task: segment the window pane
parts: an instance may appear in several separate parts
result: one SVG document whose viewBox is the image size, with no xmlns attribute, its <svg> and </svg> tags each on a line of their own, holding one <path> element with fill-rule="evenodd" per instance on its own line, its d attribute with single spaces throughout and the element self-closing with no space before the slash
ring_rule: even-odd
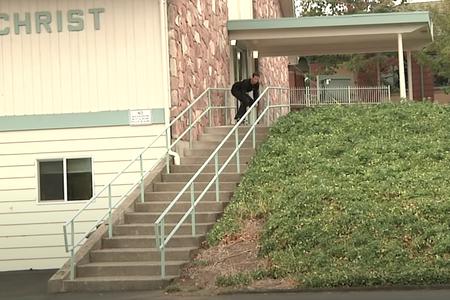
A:
<svg viewBox="0 0 450 300">
<path fill-rule="evenodd" d="M 85 159 L 67 159 L 67 186 L 68 200 L 89 200 L 92 196 L 92 162 L 90 158 Z"/>
<path fill-rule="evenodd" d="M 47 200 L 64 200 L 63 165 L 63 161 L 49 161 L 47 162 L 39 162 L 40 201 Z"/>
</svg>

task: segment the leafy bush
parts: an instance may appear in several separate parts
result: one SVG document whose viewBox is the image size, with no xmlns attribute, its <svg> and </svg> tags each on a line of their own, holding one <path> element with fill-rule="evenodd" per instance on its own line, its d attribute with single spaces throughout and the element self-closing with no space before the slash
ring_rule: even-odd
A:
<svg viewBox="0 0 450 300">
<path fill-rule="evenodd" d="M 301 286 L 314 287 L 435 284 L 450 282 L 450 108 L 427 103 L 389 104 L 375 106 L 337 106 L 312 109 L 290 114 L 280 120 L 271 130 L 269 138 L 260 148 L 224 216 L 208 236 L 208 243 L 215 245 L 225 236 L 237 232 L 244 219 L 262 218 L 266 221 L 261 240 L 261 254 L 272 258 L 275 275 L 296 277 Z"/>
</svg>

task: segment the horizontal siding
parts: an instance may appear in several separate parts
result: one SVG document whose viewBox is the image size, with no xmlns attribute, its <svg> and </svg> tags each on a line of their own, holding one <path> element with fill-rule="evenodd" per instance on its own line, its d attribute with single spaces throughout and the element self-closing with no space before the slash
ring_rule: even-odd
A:
<svg viewBox="0 0 450 300">
<path fill-rule="evenodd" d="M 34 170 L 35 166 L 36 165 L 32 164 L 30 165 L 16 166 L 12 165 L 8 166 L 4 166 L 0 167 L 1 172 L 0 173 L 0 182 L 2 179 L 13 178 L 17 178 L 25 176 L 23 175 L 29 173 L 30 173 L 30 169 Z"/>
<path fill-rule="evenodd" d="M 0 238 L 21 236 L 25 236 L 32 237 L 44 235 L 57 235 L 56 240 L 62 237 L 63 224 L 65 224 L 61 222 L 54 222 L 50 223 L 30 224 L 8 225 L 0 225 Z M 80 233 L 85 232 L 91 228 L 92 224 L 89 222 L 78 222 L 77 225 L 76 232 Z M 2 249 L 8 245 L 6 244 L 0 244 Z"/>
<path fill-rule="evenodd" d="M 68 150 L 60 152 L 54 152 L 50 149 L 46 152 L 39 153 L 39 157 L 31 153 L 19 154 L 21 153 L 14 153 L 0 156 L 0 165 L 6 165 L 10 166 L 13 165 L 13 161 L 17 161 L 19 163 L 35 163 L 37 159 L 49 159 L 58 158 L 64 155 L 69 158 L 84 157 L 90 156 L 96 161 L 100 159 L 104 161 L 113 161 L 118 158 L 122 159 L 125 157 L 129 158 L 130 160 L 134 158 L 142 151 L 143 147 L 130 148 L 125 145 L 118 149 L 111 149 L 107 150 L 101 149 L 91 149 L 84 151 L 76 151 Z M 155 149 L 160 151 L 164 150 L 165 146 L 161 146 Z"/>
<path fill-rule="evenodd" d="M 134 149 L 139 148 L 143 148 L 143 146 L 149 145 L 157 136 L 148 136 L 146 137 L 136 137 L 138 138 L 121 137 L 106 139 L 93 139 L 80 141 L 80 140 L 72 141 L 74 140 L 63 140 L 47 142 L 35 142 L 2 144 L 0 150 L 0 155 L 5 156 L 14 154 L 47 153 L 49 152 L 56 153 L 67 151 L 69 148 L 71 152 L 87 151 L 100 149 L 105 150 L 125 148 L 130 148 Z M 165 146 L 165 140 L 162 138 L 154 145 Z"/>
<path fill-rule="evenodd" d="M 13 202 L 36 201 L 37 197 L 36 187 L 30 187 L 26 189 L 11 190 L 13 189 L 4 190 L 0 192 L 0 203 L 4 203 L 4 202 L 8 203 Z"/>
<path fill-rule="evenodd" d="M 15 259 L 11 260 L 0 260 L 0 265 L 3 270 L 27 270 L 31 268 L 35 270 L 54 269 L 54 266 L 61 266 L 67 261 L 68 257 L 64 256 L 60 258 L 56 258 L 53 256 L 42 258 L 34 257 L 30 259 L 20 258 Z M 48 249 L 43 248 L 42 251 L 43 255 L 49 254 Z M 0 258 L 2 255 L 1 250 L 0 252 Z M 37 251 L 33 249 L 35 253 Z"/>
<path fill-rule="evenodd" d="M 87 203 L 84 201 L 71 201 L 67 203 L 57 202 L 59 203 L 43 203 L 45 202 L 38 203 L 35 201 L 27 201 L 25 202 L 0 202 L 0 216 L 6 214 L 19 213 L 23 213 L 32 214 L 40 212 L 72 211 L 77 210 Z M 108 203 L 106 197 L 93 204 L 92 208 L 108 208 Z M 2 222 L 0 219 L 0 225 Z"/>
<path fill-rule="evenodd" d="M 58 234 L 54 235 L 35 235 L 31 237 L 29 236 L 12 236 L 3 238 L 3 245 L 0 247 L 5 250 L 10 249 L 20 250 L 24 248 L 38 248 L 51 246 L 54 247 L 64 247 L 64 238 L 62 234 Z M 84 233 L 80 232 L 75 235 L 75 239 L 78 240 L 82 238 Z"/>
<path fill-rule="evenodd" d="M 38 202 L 37 186 L 38 182 L 36 175 L 37 171 L 36 160 L 40 159 L 61 158 L 93 157 L 94 187 L 97 193 L 107 183 L 147 146 L 163 130 L 163 125 L 152 125 L 150 126 L 73 129 L 18 132 L 16 136 L 10 132 L 0 133 L 0 196 L 0 271 L 47 267 L 57 269 L 66 257 L 63 245 L 62 225 L 75 214 L 78 209 L 85 205 L 86 201 L 72 202 Z M 104 191 L 90 209 L 81 214 L 76 223 L 75 230 L 80 236 L 108 211 L 107 191 Z M 112 187 L 113 206 L 129 189 L 131 185 L 138 181 L 140 174 L 140 166 L 137 160 Z M 155 147 L 144 155 L 144 169 L 151 169 L 165 151 L 165 138 L 163 137 L 156 142 Z M 9 138 L 6 143 L 2 136 Z M 43 141 L 39 142 L 39 137 L 43 137 Z"/>
<path fill-rule="evenodd" d="M 0 249 L 0 261 L 17 260 L 27 260 L 35 258 L 60 258 L 67 257 L 66 253 L 63 246 L 48 246 L 46 247 L 38 247 L 28 248 L 24 247 L 19 253 L 16 249 Z M 3 268 L 3 264 L 4 263 L 0 264 L 0 268 Z M 23 268 L 28 269 L 29 267 Z"/>
<path fill-rule="evenodd" d="M 48 211 L 28 213 L 4 213 L 0 214 L 0 225 L 8 225 L 25 224 L 23 223 L 32 224 L 40 224 L 50 220 L 54 220 L 63 221 L 68 220 L 73 217 L 75 210 L 66 210 L 64 211 Z M 105 210 L 103 209 L 90 209 L 82 213 L 79 218 L 80 221 L 88 221 L 97 220 L 99 216 L 101 216 Z"/>
<path fill-rule="evenodd" d="M 115 127 L 96 127 L 95 130 L 87 130 L 84 128 L 74 128 L 69 130 L 65 129 L 45 130 L 33 131 L 38 134 L 32 134 L 28 131 L 18 131 L 2 132 L 1 134 L 0 147 L 5 144 L 12 143 L 47 142 L 47 141 L 64 140 L 82 141 L 92 139 L 109 139 L 119 137 L 144 137 L 149 135 L 145 131 L 139 130 L 139 127 L 132 127 L 137 130 L 130 130 L 130 127 L 126 126 L 119 126 Z M 160 126 L 160 131 L 155 130 L 155 134 L 160 134 L 164 128 L 164 126 Z"/>
<path fill-rule="evenodd" d="M 17 11 L 23 19 L 25 11 L 31 13 L 32 34 L 25 34 L 23 27 L 21 34 L 16 35 L 12 26 L 12 33 L 1 37 L 0 42 L 0 115 L 10 116 L 17 115 L 48 114 L 165 107 L 168 100 L 164 96 L 165 79 L 161 49 L 161 37 L 158 1 L 138 0 L 63 0 L 48 0 L 44 1 L 26 0 L 1 0 L 0 11 L 11 16 Z M 61 10 L 65 19 L 69 9 L 80 9 L 84 11 L 85 30 L 76 32 L 67 30 L 67 20 L 64 20 L 63 32 L 57 32 L 55 22 L 57 10 Z M 53 18 L 52 26 L 53 32 L 36 33 L 34 15 L 38 11 L 50 11 Z M 91 8 L 104 8 L 105 12 L 100 15 L 100 30 L 94 30 L 94 18 L 87 10 Z"/>
<path fill-rule="evenodd" d="M 131 162 L 128 160 L 126 161 L 108 161 L 102 162 L 96 161 L 96 165 L 99 171 L 96 171 L 96 174 L 113 174 L 117 173 L 118 170 L 121 170 Z M 134 163 L 127 169 L 126 173 L 133 173 L 140 172 L 140 167 L 138 163 Z M 157 158 L 153 158 L 151 159 L 146 159 L 148 160 L 143 159 L 143 161 L 144 169 L 147 165 L 147 168 L 153 166 L 156 159 Z"/>
</svg>

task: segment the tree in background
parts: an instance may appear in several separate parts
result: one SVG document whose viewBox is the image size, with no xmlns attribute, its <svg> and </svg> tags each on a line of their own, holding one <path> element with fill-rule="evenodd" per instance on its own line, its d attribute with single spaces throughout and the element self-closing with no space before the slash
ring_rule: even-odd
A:
<svg viewBox="0 0 450 300">
<path fill-rule="evenodd" d="M 352 14 L 371 13 L 393 12 L 399 10 L 406 0 L 397 1 L 399 0 L 304 0 L 296 2 L 297 6 L 302 8 L 297 11 L 300 11 L 302 16 L 313 16 L 336 15 Z"/>
<path fill-rule="evenodd" d="M 433 5 L 428 5 L 427 9 L 431 11 L 434 25 L 434 42 L 419 53 L 419 61 L 424 64 L 430 67 L 433 72 L 440 77 L 442 84 L 447 84 L 446 93 L 450 92 L 449 81 L 450 83 L 450 14 L 449 16 L 450 8 L 450 0 L 442 0 L 441 2 Z"/>
<path fill-rule="evenodd" d="M 303 0 L 301 1 L 296 1 L 296 11 L 298 16 L 320 16 L 358 14 L 377 13 L 394 12 L 404 10 L 406 0 L 316 0 Z M 338 55 L 312 56 L 308 59 L 310 63 L 317 63 L 325 67 L 319 70 L 324 74 L 331 74 L 335 73 L 338 66 L 344 63 L 346 67 L 356 72 L 366 69 L 370 66 L 374 66 L 377 70 L 377 85 L 381 85 L 381 78 L 380 73 L 385 67 L 387 60 L 394 54 L 357 54 L 353 55 Z"/>
</svg>

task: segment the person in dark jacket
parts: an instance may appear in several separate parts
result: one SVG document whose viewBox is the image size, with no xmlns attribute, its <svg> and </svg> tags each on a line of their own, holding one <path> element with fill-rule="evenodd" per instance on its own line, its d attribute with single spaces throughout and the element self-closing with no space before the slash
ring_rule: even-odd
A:
<svg viewBox="0 0 450 300">
<path fill-rule="evenodd" d="M 254 102 L 258 99 L 259 95 L 259 85 L 260 75 L 257 73 L 253 73 L 251 78 L 240 81 L 233 84 L 231 91 L 232 95 L 240 101 L 240 105 L 236 115 L 234 119 L 238 122 L 246 112 L 248 107 L 252 106 Z M 253 91 L 253 99 L 246 93 Z"/>
</svg>

